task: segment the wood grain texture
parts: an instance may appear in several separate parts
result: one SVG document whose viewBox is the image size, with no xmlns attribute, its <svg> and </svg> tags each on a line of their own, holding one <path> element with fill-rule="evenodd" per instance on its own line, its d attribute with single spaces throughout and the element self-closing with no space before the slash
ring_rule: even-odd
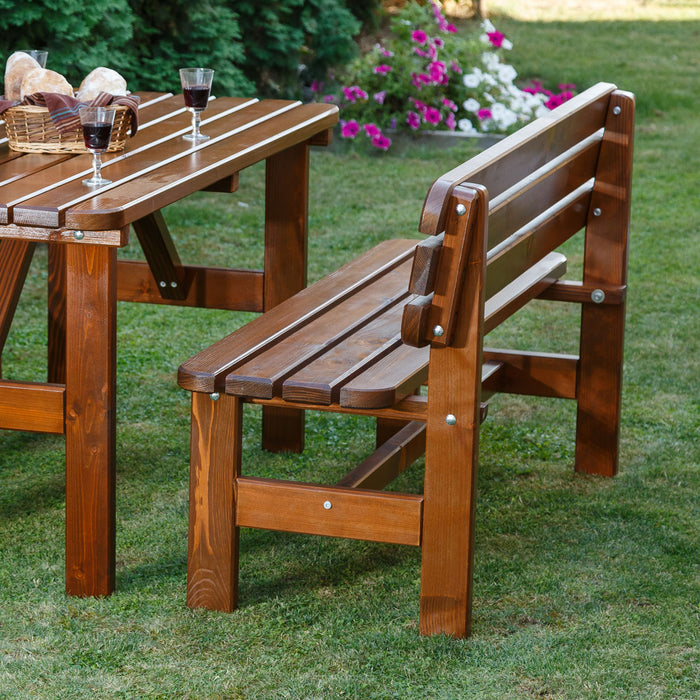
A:
<svg viewBox="0 0 700 700">
<path fill-rule="evenodd" d="M 35 247 L 33 242 L 18 240 L 0 240 L 0 355 L 5 344 L 20 295 L 23 287 Z"/>
<path fill-rule="evenodd" d="M 14 381 L 0 380 L 0 429 L 32 431 L 46 433 L 64 434 L 64 387 L 59 385 L 41 384 Z"/>
<path fill-rule="evenodd" d="M 67 287 L 66 332 L 71 350 L 66 357 L 66 592 L 72 595 L 109 595 L 115 588 L 115 463 L 116 417 L 115 404 L 116 382 L 116 248 L 76 244 L 67 246 Z"/>
<path fill-rule="evenodd" d="M 223 395 L 217 402 L 204 394 L 192 393 L 192 404 L 188 558 L 187 605 L 194 608 L 201 607 L 229 612 L 237 607 L 239 531 L 234 523 L 236 506 L 235 481 L 240 472 L 242 416 L 241 400 Z"/>
</svg>

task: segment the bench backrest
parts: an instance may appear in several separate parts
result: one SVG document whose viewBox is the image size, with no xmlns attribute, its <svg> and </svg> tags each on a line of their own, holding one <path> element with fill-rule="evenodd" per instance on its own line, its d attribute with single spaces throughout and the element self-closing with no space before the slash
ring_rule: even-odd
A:
<svg viewBox="0 0 700 700">
<path fill-rule="evenodd" d="M 410 291 L 424 296 L 409 305 L 404 316 L 403 339 L 410 344 L 450 345 L 460 298 L 468 268 L 472 276 L 484 262 L 487 268 L 477 286 L 484 301 L 491 299 L 581 229 L 586 227 L 583 284 L 623 288 L 626 282 L 626 243 L 629 220 L 632 142 L 634 118 L 634 97 L 602 82 L 434 181 L 427 195 L 421 216 L 420 231 L 431 236 L 417 248 Z M 518 308 L 517 303 L 491 321 L 491 327 Z"/>
</svg>

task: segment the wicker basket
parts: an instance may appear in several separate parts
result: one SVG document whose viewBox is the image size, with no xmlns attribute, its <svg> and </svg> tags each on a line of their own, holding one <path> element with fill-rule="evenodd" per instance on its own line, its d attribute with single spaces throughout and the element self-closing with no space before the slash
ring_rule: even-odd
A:
<svg viewBox="0 0 700 700">
<path fill-rule="evenodd" d="M 30 153 L 88 153 L 85 147 L 81 128 L 67 133 L 59 133 L 53 124 L 47 108 L 29 105 L 22 105 L 8 108 L 3 115 L 6 125 L 6 132 L 10 149 Z M 131 112 L 126 106 L 116 106 L 115 118 L 108 152 L 115 152 L 124 148 L 131 123 Z"/>
</svg>

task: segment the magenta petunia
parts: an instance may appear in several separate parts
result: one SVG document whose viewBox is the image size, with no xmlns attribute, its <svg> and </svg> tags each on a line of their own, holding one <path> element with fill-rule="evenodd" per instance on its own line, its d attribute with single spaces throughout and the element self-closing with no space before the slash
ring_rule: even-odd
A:
<svg viewBox="0 0 700 700">
<path fill-rule="evenodd" d="M 355 138 L 359 132 L 360 128 L 358 122 L 355 120 L 349 120 L 345 122 L 341 122 L 341 137 L 346 138 Z"/>
<path fill-rule="evenodd" d="M 392 67 L 386 64 L 382 64 L 377 66 L 372 71 L 376 74 L 380 74 L 384 75 L 392 70 Z"/>
<path fill-rule="evenodd" d="M 411 35 L 411 38 L 417 43 L 421 44 L 425 44 L 428 39 L 428 35 L 422 30 L 414 30 Z"/>
<path fill-rule="evenodd" d="M 445 120 L 446 125 L 450 131 L 454 131 L 456 127 L 456 120 L 455 116 L 451 111 L 447 116 Z"/>
<path fill-rule="evenodd" d="M 451 100 L 447 98 L 443 98 L 442 102 L 444 106 L 453 111 L 457 111 L 458 107 L 456 103 L 455 103 Z"/>
<path fill-rule="evenodd" d="M 368 137 L 374 137 L 382 133 L 380 128 L 376 124 L 372 123 L 368 123 L 363 126 L 365 132 Z"/>
<path fill-rule="evenodd" d="M 378 104 L 383 105 L 386 98 L 386 91 L 382 91 L 375 93 L 373 96 L 374 101 Z"/>
<path fill-rule="evenodd" d="M 421 121 L 420 116 L 416 112 L 408 111 L 406 122 L 411 129 L 415 130 L 419 129 Z"/>
<path fill-rule="evenodd" d="M 436 125 L 441 121 L 441 115 L 439 110 L 433 107 L 429 107 L 425 110 L 424 117 L 425 121 L 431 124 Z"/>
<path fill-rule="evenodd" d="M 381 150 L 387 151 L 390 146 L 392 142 L 389 138 L 380 133 L 374 136 L 373 135 L 371 142 L 373 146 Z"/>
<path fill-rule="evenodd" d="M 487 33 L 488 38 L 492 45 L 496 48 L 500 48 L 502 45 L 505 38 L 504 34 L 497 31 Z"/>
<path fill-rule="evenodd" d="M 486 108 L 483 108 L 478 110 L 477 115 L 478 119 L 482 121 L 493 118 L 492 117 L 492 113 L 490 109 Z"/>
</svg>

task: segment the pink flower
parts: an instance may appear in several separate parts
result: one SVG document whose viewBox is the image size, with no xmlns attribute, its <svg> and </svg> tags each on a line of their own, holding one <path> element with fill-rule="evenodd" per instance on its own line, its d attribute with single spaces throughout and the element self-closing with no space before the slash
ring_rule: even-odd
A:
<svg viewBox="0 0 700 700">
<path fill-rule="evenodd" d="M 311 91 L 315 93 L 319 92 L 323 89 L 324 83 L 316 80 L 313 80 L 311 84 Z"/>
<path fill-rule="evenodd" d="M 431 80 L 436 83 L 442 84 L 446 77 L 445 72 L 446 68 L 444 63 L 440 61 L 434 61 L 429 64 L 428 68 Z"/>
<path fill-rule="evenodd" d="M 377 66 L 372 71 L 376 74 L 380 74 L 384 75 L 392 70 L 392 67 L 386 64 L 382 64 Z"/>
<path fill-rule="evenodd" d="M 451 61 L 450 66 L 450 70 L 457 73 L 462 73 L 462 70 L 460 66 L 455 61 Z"/>
<path fill-rule="evenodd" d="M 412 103 L 417 111 L 422 114 L 425 114 L 426 108 L 427 110 L 427 105 L 422 102 L 421 101 L 414 98 L 409 98 Z"/>
<path fill-rule="evenodd" d="M 444 106 L 453 111 L 457 111 L 458 107 L 452 100 L 445 98 L 443 98 L 442 102 Z"/>
<path fill-rule="evenodd" d="M 497 31 L 487 33 L 487 36 L 492 45 L 497 48 L 501 47 L 505 38 L 504 34 Z"/>
<path fill-rule="evenodd" d="M 380 133 L 372 137 L 372 141 L 371 142 L 373 146 L 381 150 L 387 151 L 391 145 L 391 141 L 392 140 Z"/>
<path fill-rule="evenodd" d="M 447 24 L 446 24 L 443 30 L 449 33 L 457 33 L 457 29 L 455 25 L 451 23 Z"/>
<path fill-rule="evenodd" d="M 386 97 L 386 91 L 381 91 L 376 93 L 372 96 L 377 104 L 383 105 Z"/>
<path fill-rule="evenodd" d="M 341 137 L 346 138 L 355 138 L 359 132 L 359 123 L 355 120 L 349 120 L 345 122 L 341 121 Z"/>
<path fill-rule="evenodd" d="M 344 97 L 350 102 L 355 102 L 356 99 L 368 99 L 368 94 L 358 86 L 351 86 L 349 87 L 343 87 L 342 89 Z"/>
<path fill-rule="evenodd" d="M 335 102 L 335 96 L 331 94 L 330 94 L 323 96 L 323 102 L 326 103 L 331 103 Z"/>
<path fill-rule="evenodd" d="M 478 110 L 477 115 L 478 119 L 482 121 L 484 120 L 491 119 L 492 117 L 492 113 L 490 109 L 486 108 L 481 108 L 483 109 Z"/>
<path fill-rule="evenodd" d="M 408 111 L 406 122 L 411 129 L 415 130 L 419 129 L 421 121 L 420 116 L 416 112 Z"/>
<path fill-rule="evenodd" d="M 427 35 L 424 31 L 420 30 L 414 30 L 411 35 L 412 40 L 422 45 L 425 44 L 428 39 Z"/>
<path fill-rule="evenodd" d="M 425 121 L 429 123 L 434 125 L 438 124 L 441 120 L 441 115 L 439 110 L 433 107 L 428 107 L 424 113 L 424 117 Z"/>
<path fill-rule="evenodd" d="M 450 131 L 454 131 L 456 127 L 456 120 L 455 116 L 451 111 L 447 116 L 445 120 L 446 125 Z"/>
<path fill-rule="evenodd" d="M 363 126 L 365 132 L 368 137 L 375 137 L 382 134 L 380 127 L 379 129 L 374 123 L 370 123 Z"/>
<path fill-rule="evenodd" d="M 553 95 L 545 102 L 545 106 L 549 109 L 552 110 L 561 105 L 564 101 L 560 95 Z"/>
</svg>

